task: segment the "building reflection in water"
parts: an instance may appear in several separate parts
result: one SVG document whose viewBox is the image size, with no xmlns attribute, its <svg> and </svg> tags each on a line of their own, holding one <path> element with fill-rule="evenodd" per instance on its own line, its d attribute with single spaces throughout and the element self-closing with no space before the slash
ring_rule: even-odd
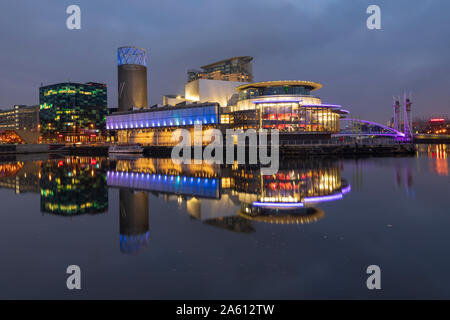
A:
<svg viewBox="0 0 450 320">
<path fill-rule="evenodd" d="M 95 214 L 108 212 L 108 190 L 106 180 L 107 160 L 99 158 L 83 157 L 66 157 L 68 158 L 57 160 L 49 160 L 42 163 L 39 173 L 39 180 L 41 200 L 40 202 L 41 212 L 64 216 L 72 216 L 84 214 Z"/>
<path fill-rule="evenodd" d="M 350 186 L 341 176 L 341 168 L 338 162 L 321 160 L 285 161 L 277 174 L 269 176 L 262 175 L 259 167 L 232 166 L 226 167 L 204 163 L 200 164 L 175 164 L 169 159 L 154 159 L 150 158 L 130 159 L 118 158 L 114 170 L 107 171 L 107 186 L 151 192 L 169 201 L 173 200 L 185 208 L 191 217 L 202 221 L 206 224 L 237 232 L 248 233 L 254 232 L 253 221 L 281 224 L 301 224 L 315 222 L 324 216 L 324 211 L 316 207 L 318 203 L 339 200 L 350 191 Z M 201 209 L 207 205 L 208 210 Z"/>
<path fill-rule="evenodd" d="M 443 176 L 449 176 L 449 162 L 450 146 L 443 144 L 439 144 L 437 145 L 419 145 L 418 152 L 423 154 L 427 154 L 429 158 L 433 160 L 430 164 L 430 171 L 438 175 Z"/>
<path fill-rule="evenodd" d="M 275 175 L 262 175 L 259 169 L 253 170 L 249 168 L 241 167 L 234 168 L 230 180 L 231 193 L 236 196 L 240 205 L 239 216 L 254 221 L 281 224 L 301 224 L 314 222 L 324 217 L 324 212 L 315 207 L 318 203 L 338 200 L 343 198 L 343 195 L 350 191 L 350 186 L 341 176 L 341 169 L 337 162 L 329 161 L 307 160 L 303 161 L 286 161 Z"/>
<path fill-rule="evenodd" d="M 16 194 L 31 192 L 38 193 L 40 189 L 39 184 L 38 172 L 40 167 L 40 162 L 31 162 L 15 161 L 17 162 L 0 163 L 0 188 L 6 188 L 14 190 Z"/>
<path fill-rule="evenodd" d="M 415 197 L 412 168 L 406 163 L 401 164 L 401 163 L 395 166 L 395 184 L 396 188 L 400 189 L 404 187 L 405 192 L 407 196 Z"/>
<path fill-rule="evenodd" d="M 315 222 L 326 216 L 319 203 L 342 199 L 350 190 L 350 185 L 341 176 L 342 163 L 335 161 L 327 161 L 323 159 L 294 161 L 283 161 L 277 174 L 264 176 L 258 166 L 223 166 L 204 163 L 200 164 L 174 164 L 171 159 L 135 158 L 124 157 L 111 159 L 91 157 L 66 157 L 61 159 L 30 162 L 10 162 L 0 166 L 0 187 L 10 188 L 16 190 L 29 190 L 40 194 L 41 212 L 64 216 L 104 213 L 108 211 L 108 188 L 117 188 L 119 195 L 120 249 L 122 253 L 136 253 L 148 247 L 150 239 L 149 210 L 149 192 L 168 201 L 174 201 L 194 219 L 207 225 L 230 231 L 242 233 L 255 233 L 255 223 L 286 224 L 305 224 Z"/>
<path fill-rule="evenodd" d="M 130 189 L 119 189 L 120 209 L 119 208 L 120 215 L 120 251 L 126 253 L 133 253 L 141 251 L 143 249 L 148 247 L 149 241 L 149 197 L 147 192 L 137 191 Z"/>
</svg>

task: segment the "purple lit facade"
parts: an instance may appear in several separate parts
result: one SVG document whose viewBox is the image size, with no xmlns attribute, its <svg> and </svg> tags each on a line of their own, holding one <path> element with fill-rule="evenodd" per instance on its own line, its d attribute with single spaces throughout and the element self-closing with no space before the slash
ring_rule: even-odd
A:
<svg viewBox="0 0 450 320">
<path fill-rule="evenodd" d="M 126 130 L 152 128 L 164 128 L 175 127 L 192 126 L 197 124 L 208 125 L 220 124 L 220 110 L 218 104 L 211 104 L 207 105 L 196 105 L 179 108 L 172 107 L 145 109 L 147 110 L 118 113 L 108 116 L 106 126 L 108 130 Z"/>
</svg>

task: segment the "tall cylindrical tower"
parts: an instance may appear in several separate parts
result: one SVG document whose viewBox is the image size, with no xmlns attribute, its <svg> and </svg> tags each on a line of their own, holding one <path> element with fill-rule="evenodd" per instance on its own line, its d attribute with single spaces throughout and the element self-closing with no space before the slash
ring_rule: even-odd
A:
<svg viewBox="0 0 450 320">
<path fill-rule="evenodd" d="M 143 109 L 148 107 L 147 82 L 147 54 L 145 49 L 134 47 L 119 47 L 118 52 L 118 112 L 127 111 L 134 108 Z"/>
</svg>

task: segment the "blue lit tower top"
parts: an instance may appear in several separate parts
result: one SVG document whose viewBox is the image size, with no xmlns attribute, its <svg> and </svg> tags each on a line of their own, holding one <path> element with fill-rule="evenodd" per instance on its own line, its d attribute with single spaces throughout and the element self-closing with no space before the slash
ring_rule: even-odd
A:
<svg viewBox="0 0 450 320">
<path fill-rule="evenodd" d="M 118 48 L 117 56 L 118 62 L 118 66 L 128 64 L 132 64 L 136 65 L 147 66 L 147 53 L 145 49 L 136 47 L 128 46 L 126 47 L 122 47 Z"/>
<path fill-rule="evenodd" d="M 117 54 L 118 60 L 118 111 L 127 111 L 135 109 L 144 109 L 148 107 L 147 66 L 147 54 L 146 50 L 138 47 L 127 46 L 118 48 Z"/>
</svg>

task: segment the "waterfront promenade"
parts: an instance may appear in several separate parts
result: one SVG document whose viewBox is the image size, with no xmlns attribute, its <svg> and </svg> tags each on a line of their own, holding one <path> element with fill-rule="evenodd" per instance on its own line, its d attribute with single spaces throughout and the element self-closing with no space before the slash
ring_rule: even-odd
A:
<svg viewBox="0 0 450 320">
<path fill-rule="evenodd" d="M 354 155 L 377 156 L 409 155 L 415 153 L 416 149 L 415 145 L 410 143 L 399 143 L 381 144 L 370 141 L 363 143 L 343 143 L 335 141 L 310 141 L 305 141 L 279 145 L 279 153 L 281 157 L 304 156 L 327 156 L 331 155 L 342 156 Z M 49 145 L 0 145 L 0 156 L 5 155 L 42 153 L 61 153 L 73 155 L 89 155 L 108 156 L 108 144 L 98 145 L 75 145 L 51 144 Z M 144 146 L 144 155 L 155 156 L 170 157 L 173 146 Z M 245 146 L 245 154 L 253 151 L 251 147 Z M 239 151 L 235 146 L 235 155 Z M 194 149 L 192 149 L 192 154 L 194 153 Z"/>
</svg>

